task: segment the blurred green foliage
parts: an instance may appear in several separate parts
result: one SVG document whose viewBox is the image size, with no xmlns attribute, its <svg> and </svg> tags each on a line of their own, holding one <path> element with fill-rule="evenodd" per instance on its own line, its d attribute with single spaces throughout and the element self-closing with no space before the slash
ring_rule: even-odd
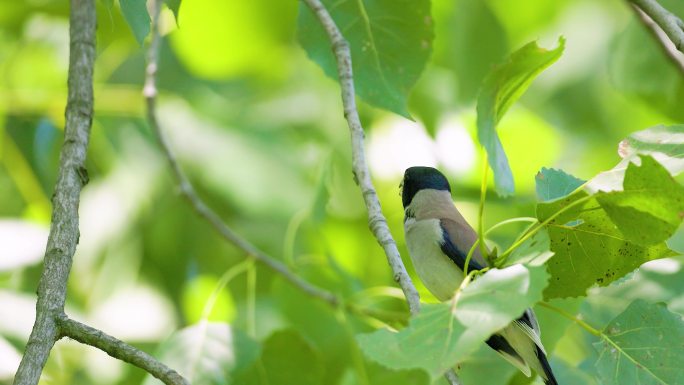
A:
<svg viewBox="0 0 684 385">
<path fill-rule="evenodd" d="M 183 338 L 233 341 L 245 357 L 210 354 L 209 368 L 219 364 L 225 372 L 208 383 L 230 383 L 235 379 L 270 381 L 279 370 L 293 383 L 358 384 L 429 384 L 428 376 L 419 370 L 394 372 L 366 359 L 353 337 L 385 325 L 403 325 L 407 306 L 398 296 L 384 255 L 368 230 L 362 198 L 351 177 L 350 143 L 336 82 L 327 77 L 296 42 L 297 2 L 192 0 L 181 3 L 177 22 L 169 8 L 162 15 L 164 37 L 159 72 L 161 123 L 202 197 L 239 233 L 312 282 L 343 296 L 346 301 L 368 305 L 386 312 L 382 320 L 340 312 L 306 296 L 258 265 L 228 279 L 224 290 L 213 296 L 224 274 L 247 257 L 221 239 L 181 201 L 143 117 L 144 52 L 116 3 L 98 2 L 98 41 L 95 74 L 95 115 L 88 158 L 91 181 L 82 193 L 80 242 L 69 283 L 68 314 L 161 357 L 174 349 L 184 351 Z M 404 257 L 402 210 L 397 187 L 405 167 L 416 164 L 437 165 L 451 177 L 456 204 L 470 222 L 475 225 L 482 157 L 477 152 L 474 103 L 482 80 L 492 66 L 529 41 L 538 39 L 541 46 L 552 47 L 560 34 L 567 38 L 564 55 L 537 79 L 497 126 L 516 181 L 516 196 L 505 199 L 489 194 L 486 207 L 485 229 L 507 218 L 534 215 L 535 173 L 543 167 L 557 167 L 586 180 L 618 163 L 617 144 L 631 132 L 681 119 L 682 77 L 623 2 L 508 0 L 432 0 L 431 9 L 434 26 L 433 53 L 407 101 L 412 122 L 362 103 L 359 110 L 367 132 L 369 159 L 383 210 Z M 10 383 L 32 323 L 42 247 L 45 241 L 63 128 L 68 58 L 68 3 L 49 0 L 10 1 L 0 1 L 0 237 L 0 383 Z M 633 275 L 594 291 L 587 300 L 557 300 L 552 303 L 574 313 L 577 308 L 588 322 L 599 328 L 624 311 L 634 298 L 668 302 L 671 311 L 684 314 L 684 283 L 681 257 L 652 262 Z M 72 341 L 59 341 L 52 353 L 42 384 L 141 384 L 146 373 Z M 547 310 L 538 308 L 544 341 L 561 383 L 591 383 L 597 376 L 592 336 Z M 484 347 L 462 362 L 458 372 L 467 383 L 499 385 L 525 383 L 511 366 Z M 499 246 L 509 246 L 525 223 L 499 228 L 489 236 Z M 681 254 L 684 234 L 681 229 L 669 242 Z M 684 16 L 682 3 L 670 0 L 661 3 Z M 416 279 L 423 301 L 436 302 Z M 260 369 L 247 365 L 256 355 L 259 348 Z M 393 60 L 415 61 L 413 52 Z M 204 313 L 212 323 L 198 322 Z M 206 311 L 210 297 L 217 302 Z M 493 374 L 482 380 L 483 370 Z"/>
</svg>

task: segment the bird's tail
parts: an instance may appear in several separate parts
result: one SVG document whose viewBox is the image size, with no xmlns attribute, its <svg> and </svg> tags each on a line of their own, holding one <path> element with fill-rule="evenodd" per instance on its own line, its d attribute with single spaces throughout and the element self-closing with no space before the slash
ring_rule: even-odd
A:
<svg viewBox="0 0 684 385">
<path fill-rule="evenodd" d="M 536 353 L 544 373 L 539 373 L 544 379 L 544 385 L 559 385 L 553 373 L 549 363 L 545 354 L 537 345 L 536 349 L 537 349 Z"/>
</svg>

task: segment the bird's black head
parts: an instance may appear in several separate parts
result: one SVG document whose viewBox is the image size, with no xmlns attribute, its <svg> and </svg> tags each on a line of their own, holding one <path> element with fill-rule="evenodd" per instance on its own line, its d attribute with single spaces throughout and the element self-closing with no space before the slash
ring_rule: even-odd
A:
<svg viewBox="0 0 684 385">
<path fill-rule="evenodd" d="M 427 189 L 431 189 L 447 191 L 451 192 L 450 186 L 445 176 L 435 168 L 418 166 L 406 169 L 402 183 L 402 199 L 403 207 L 405 208 L 410 205 L 413 198 L 420 190 Z"/>
</svg>

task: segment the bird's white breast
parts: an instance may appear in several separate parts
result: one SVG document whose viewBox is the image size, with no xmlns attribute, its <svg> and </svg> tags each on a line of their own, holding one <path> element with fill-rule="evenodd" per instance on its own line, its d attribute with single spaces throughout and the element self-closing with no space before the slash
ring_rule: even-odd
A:
<svg viewBox="0 0 684 385">
<path fill-rule="evenodd" d="M 407 246 L 414 267 L 420 279 L 426 287 L 437 299 L 444 301 L 451 298 L 463 279 L 463 274 L 456 264 L 443 253 L 439 242 L 442 238 L 442 230 L 439 219 L 433 219 L 415 220 L 415 218 L 407 218 L 404 225 Z"/>
</svg>

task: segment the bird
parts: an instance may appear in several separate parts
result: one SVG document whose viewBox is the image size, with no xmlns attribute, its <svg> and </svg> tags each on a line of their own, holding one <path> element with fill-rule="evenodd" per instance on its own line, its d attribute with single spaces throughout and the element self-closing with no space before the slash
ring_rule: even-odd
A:
<svg viewBox="0 0 684 385">
<path fill-rule="evenodd" d="M 404 229 L 406 243 L 412 263 L 418 276 L 428 290 L 440 301 L 446 301 L 452 297 L 464 278 L 464 269 L 467 254 L 478 238 L 477 234 L 457 209 L 451 198 L 451 187 L 446 177 L 437 168 L 417 166 L 406 169 L 400 188 L 404 213 Z M 546 385 L 558 385 L 547 358 L 540 337 L 541 333 L 534 312 L 528 307 L 520 317 L 501 330 L 492 335 L 485 343 L 530 378 L 532 369 L 541 376 Z M 481 270 L 486 264 L 480 251 L 476 248 L 468 266 L 468 271 Z"/>
</svg>

